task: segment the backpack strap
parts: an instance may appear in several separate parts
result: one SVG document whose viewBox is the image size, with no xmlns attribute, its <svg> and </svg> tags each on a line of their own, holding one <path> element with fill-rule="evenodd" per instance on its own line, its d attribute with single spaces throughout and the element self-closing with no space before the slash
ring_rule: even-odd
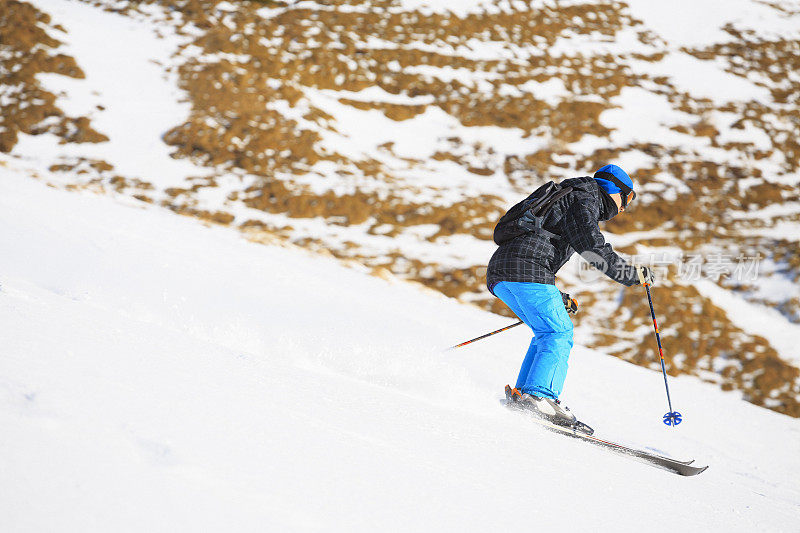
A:
<svg viewBox="0 0 800 533">
<path fill-rule="evenodd" d="M 534 216 L 528 211 L 518 220 L 517 224 L 527 232 L 530 233 L 540 234 L 547 238 L 560 238 L 560 236 L 543 228 L 542 225 L 542 217 Z"/>
<path fill-rule="evenodd" d="M 496 244 L 501 245 L 525 234 L 534 233 L 550 239 L 559 239 L 559 235 L 543 228 L 544 219 L 556 202 L 572 191 L 573 187 L 569 186 L 563 187 L 551 181 L 541 186 L 528 197 L 511 208 L 501 218 L 495 227 L 493 234 L 493 239 Z"/>
<path fill-rule="evenodd" d="M 554 204 L 557 201 L 573 190 L 573 186 L 567 186 L 569 187 L 564 187 L 547 199 L 546 203 L 544 205 L 540 206 L 533 212 L 534 216 L 543 217 L 547 214 Z"/>
<path fill-rule="evenodd" d="M 542 202 L 534 202 L 537 204 L 529 209 L 518 219 L 517 224 L 526 231 L 538 234 L 548 238 L 553 238 L 558 239 L 562 236 L 544 229 L 542 225 L 543 219 L 557 201 L 573 190 L 571 186 L 560 189 L 554 194 L 548 194 L 544 196 Z"/>
</svg>

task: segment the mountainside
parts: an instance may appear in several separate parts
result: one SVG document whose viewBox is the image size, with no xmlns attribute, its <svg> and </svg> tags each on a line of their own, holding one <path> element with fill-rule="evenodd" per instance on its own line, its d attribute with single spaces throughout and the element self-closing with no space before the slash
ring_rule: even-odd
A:
<svg viewBox="0 0 800 533">
<path fill-rule="evenodd" d="M 671 375 L 692 374 L 778 412 L 800 417 L 800 356 L 794 340 L 800 334 L 799 173 L 800 13 L 795 2 L 754 0 L 673 2 L 348 0 L 317 2 L 182 0 L 140 1 L 0 0 L 0 161 L 14 172 L 37 176 L 57 186 L 125 195 L 219 224 L 235 226 L 259 242 L 290 242 L 365 265 L 377 274 L 406 278 L 498 313 L 511 313 L 484 288 L 485 265 L 492 252 L 491 229 L 502 212 L 544 181 L 589 174 L 607 161 L 622 165 L 638 183 L 637 205 L 605 226 L 616 249 L 657 264 L 664 278 L 655 297 Z M 623 291 L 604 279 L 588 281 L 577 258 L 560 275 L 560 288 L 580 298 L 579 341 L 636 364 L 658 368 L 647 307 L 640 290 Z"/>
<path fill-rule="evenodd" d="M 60 191 L 0 167 L 0 390 L 0 513 L 3 531 L 487 531 L 542 527 L 584 531 L 608 530 L 689 531 L 794 531 L 797 526 L 800 422 L 749 404 L 691 376 L 670 380 L 674 405 L 685 415 L 682 425 L 669 429 L 660 422 L 665 408 L 661 375 L 576 345 L 563 400 L 602 435 L 710 466 L 698 477 L 684 478 L 543 430 L 500 404 L 503 384 L 514 377 L 528 333 L 519 328 L 451 353 L 440 349 L 476 331 L 508 324 L 506 319 L 404 283 L 385 281 L 290 246 L 264 246 L 246 241 L 229 228 L 208 227 L 136 201 Z"/>
</svg>

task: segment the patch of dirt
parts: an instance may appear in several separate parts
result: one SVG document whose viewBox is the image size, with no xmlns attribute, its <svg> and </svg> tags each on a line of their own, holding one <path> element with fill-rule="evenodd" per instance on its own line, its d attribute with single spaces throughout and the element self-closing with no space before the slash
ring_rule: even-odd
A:
<svg viewBox="0 0 800 533">
<path fill-rule="evenodd" d="M 36 78 L 37 74 L 52 73 L 79 79 L 85 78 L 74 58 L 54 51 L 62 44 L 52 36 L 58 34 L 60 28 L 52 23 L 49 15 L 38 10 L 30 4 L 13 0 L 0 0 L 0 85 L 3 102 L 0 108 L 0 152 L 10 153 L 16 144 L 20 133 L 33 135 L 51 133 L 60 137 L 62 143 L 94 143 L 108 141 L 107 137 L 93 129 L 87 117 L 68 117 L 56 105 L 56 96 L 44 89 Z"/>
</svg>

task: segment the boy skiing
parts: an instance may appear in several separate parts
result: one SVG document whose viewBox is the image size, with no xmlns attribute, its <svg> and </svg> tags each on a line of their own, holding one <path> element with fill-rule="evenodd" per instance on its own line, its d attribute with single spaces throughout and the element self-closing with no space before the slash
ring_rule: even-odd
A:
<svg viewBox="0 0 800 533">
<path fill-rule="evenodd" d="M 506 386 L 506 396 L 513 406 L 532 411 L 535 415 L 591 435 L 593 430 L 579 421 L 558 399 L 566 377 L 569 354 L 573 344 L 573 325 L 568 315 L 577 311 L 577 303 L 555 287 L 555 274 L 575 252 L 612 279 L 626 286 L 654 282 L 652 271 L 646 266 L 628 264 L 605 241 L 597 222 L 607 221 L 626 209 L 636 196 L 631 178 L 617 165 L 605 165 L 592 176 L 568 179 L 558 183 L 549 182 L 509 210 L 495 227 L 494 240 L 499 246 L 490 260 L 487 271 L 487 285 L 492 294 L 501 299 L 535 333 L 523 361 L 515 387 Z"/>
</svg>

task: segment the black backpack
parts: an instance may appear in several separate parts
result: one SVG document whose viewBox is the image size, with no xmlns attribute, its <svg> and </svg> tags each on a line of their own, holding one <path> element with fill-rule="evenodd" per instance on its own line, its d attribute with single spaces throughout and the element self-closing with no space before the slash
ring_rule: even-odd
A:
<svg viewBox="0 0 800 533">
<path fill-rule="evenodd" d="M 571 186 L 563 187 L 551 181 L 536 189 L 533 193 L 510 209 L 499 221 L 494 230 L 493 237 L 494 242 L 499 245 L 530 232 L 541 234 L 548 238 L 559 238 L 560 236 L 543 228 L 541 223 L 555 202 L 573 190 Z"/>
</svg>

